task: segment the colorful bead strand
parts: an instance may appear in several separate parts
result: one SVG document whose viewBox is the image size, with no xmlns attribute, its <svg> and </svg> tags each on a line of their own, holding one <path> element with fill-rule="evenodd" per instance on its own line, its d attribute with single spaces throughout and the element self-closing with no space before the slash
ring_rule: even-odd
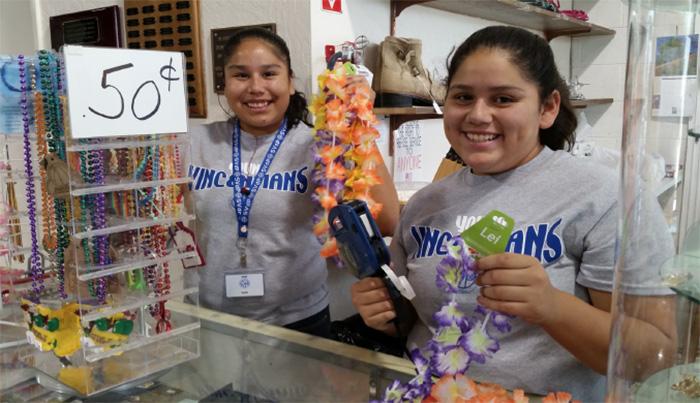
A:
<svg viewBox="0 0 700 403">
<path fill-rule="evenodd" d="M 92 228 L 91 221 L 89 215 L 91 211 L 89 206 L 91 205 L 91 195 L 79 196 L 79 218 L 83 231 L 90 231 Z M 86 237 L 81 240 L 81 245 L 84 259 L 84 263 L 87 267 L 92 264 L 91 247 L 92 242 L 90 237 Z M 87 161 L 87 152 L 81 151 L 79 155 L 81 178 L 86 181 L 90 180 L 91 176 Z M 88 289 L 90 296 L 96 296 L 96 291 L 94 285 L 95 281 L 88 281 Z"/>
<path fill-rule="evenodd" d="M 39 166 L 40 181 L 42 190 L 41 195 L 43 231 L 43 238 L 44 248 L 48 251 L 52 251 L 56 248 L 58 243 L 54 211 L 53 201 L 49 196 L 47 189 L 47 172 L 42 163 Z M 48 150 L 46 142 L 46 129 L 42 98 L 40 92 L 34 92 L 34 102 L 35 124 L 37 140 L 37 157 L 40 162 L 48 155 Z"/>
<path fill-rule="evenodd" d="M 40 50 L 38 56 L 41 97 L 44 113 L 46 132 L 46 145 L 48 153 L 52 153 L 62 160 L 66 161 L 65 146 L 63 139 L 63 120 L 65 104 L 65 99 L 60 94 L 63 89 L 61 82 L 62 70 L 59 58 L 55 58 L 51 52 L 46 50 Z M 67 223 L 68 210 L 65 199 L 54 198 L 54 220 L 57 238 L 54 258 L 59 280 L 59 293 L 63 299 L 67 298 L 64 286 L 65 260 L 65 249 L 69 246 L 70 238 Z"/>
<path fill-rule="evenodd" d="M 22 112 L 24 163 L 26 179 L 25 191 L 30 225 L 31 247 L 30 261 L 29 263 L 32 282 L 32 293 L 31 300 L 36 303 L 39 303 L 41 294 L 44 290 L 44 286 L 43 282 L 44 274 L 39 255 L 36 225 L 36 205 L 30 136 L 30 120 L 28 102 L 28 93 L 30 89 L 26 81 L 27 72 L 27 68 L 23 55 L 18 55 L 18 61 L 20 69 L 21 99 L 20 103 Z"/>
<path fill-rule="evenodd" d="M 94 206 L 93 227 L 96 229 L 102 229 L 106 227 L 106 200 L 104 193 L 96 193 L 93 198 Z M 99 266 L 104 266 L 112 263 L 109 254 L 109 239 L 107 235 L 96 236 L 95 245 L 96 260 Z M 94 179 L 96 184 L 105 184 L 104 160 L 101 151 L 91 151 L 92 155 L 92 162 L 94 166 Z M 101 276 L 98 280 L 97 298 L 100 304 L 104 303 L 106 299 L 106 278 Z"/>
</svg>

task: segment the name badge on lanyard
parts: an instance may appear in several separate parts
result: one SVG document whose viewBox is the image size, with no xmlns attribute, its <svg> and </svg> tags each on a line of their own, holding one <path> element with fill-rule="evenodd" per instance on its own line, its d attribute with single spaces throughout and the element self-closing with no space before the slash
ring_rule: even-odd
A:
<svg viewBox="0 0 700 403">
<path fill-rule="evenodd" d="M 238 234 L 237 245 L 240 257 L 240 267 L 244 268 L 247 267 L 247 242 L 249 235 L 249 230 L 248 226 L 250 213 L 254 199 L 272 162 L 278 151 L 287 133 L 287 122 L 286 117 L 282 122 L 273 140 L 264 157 L 261 165 L 256 174 L 253 178 L 250 187 L 244 183 L 246 179 L 242 173 L 241 162 L 241 139 L 240 124 L 237 120 L 232 134 L 233 142 L 232 150 L 233 186 L 233 191 L 232 206 L 236 213 Z"/>
<path fill-rule="evenodd" d="M 232 298 L 264 296 L 264 282 L 263 273 L 248 273 L 244 274 L 227 274 L 225 277 L 226 297 Z"/>
</svg>

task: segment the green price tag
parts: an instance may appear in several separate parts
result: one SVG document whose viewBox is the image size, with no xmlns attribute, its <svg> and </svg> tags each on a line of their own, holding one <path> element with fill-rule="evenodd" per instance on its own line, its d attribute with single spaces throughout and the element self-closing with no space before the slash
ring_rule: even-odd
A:
<svg viewBox="0 0 700 403">
<path fill-rule="evenodd" d="M 356 74 L 357 72 L 357 71 L 355 67 L 352 63 L 348 62 L 347 62 L 343 64 L 344 69 L 345 69 L 347 74 L 351 76 Z"/>
<path fill-rule="evenodd" d="M 467 245 L 476 250 L 480 256 L 486 256 L 497 253 L 501 253 L 505 251 L 507 243 L 514 227 L 514 220 L 504 213 L 494 209 L 480 220 L 460 234 Z"/>
</svg>

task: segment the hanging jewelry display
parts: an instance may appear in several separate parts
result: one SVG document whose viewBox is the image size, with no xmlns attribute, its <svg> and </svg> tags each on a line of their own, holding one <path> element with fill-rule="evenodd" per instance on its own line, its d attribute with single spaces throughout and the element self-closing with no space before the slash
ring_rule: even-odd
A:
<svg viewBox="0 0 700 403">
<path fill-rule="evenodd" d="M 64 83 L 70 72 L 64 68 L 63 57 L 50 51 L 41 51 L 32 57 L 0 58 L 1 77 L 15 88 L 13 97 L 0 97 L 0 112 L 4 121 L 11 110 L 20 132 L 0 132 L 5 153 L 0 168 L 7 186 L 0 186 L 4 204 L 0 204 L 0 257 L 9 262 L 26 257 L 26 268 L 16 261 L 2 269 L 3 296 L 0 310 L 17 309 L 16 319 L 27 327 L 26 338 L 36 348 L 27 358 L 37 370 L 72 388 L 80 395 L 89 396 L 194 358 L 199 354 L 198 329 L 200 320 L 190 312 L 175 311 L 167 300 L 186 297 L 196 299 L 197 287 L 184 287 L 181 261 L 194 253 L 176 248 L 172 229 L 194 220 L 194 215 L 186 210 L 182 187 L 187 184 L 188 140 L 182 133 L 187 125 L 178 124 L 178 135 L 157 127 L 154 134 L 113 133 L 100 138 L 104 126 L 92 125 L 88 134 L 76 135 L 76 126 L 65 127 L 69 113 L 76 110 L 65 95 Z M 186 121 L 185 83 L 180 81 L 182 91 L 169 91 L 178 78 L 172 73 L 165 88 L 147 79 L 147 90 L 128 88 L 121 82 L 114 82 L 138 105 L 130 111 L 137 117 L 152 116 L 138 110 L 141 101 L 150 108 L 149 96 L 159 91 L 164 101 L 182 96 L 182 117 Z M 174 73 L 182 56 L 172 52 L 162 61 Z M 13 283 L 26 282 L 17 292 L 5 294 L 5 280 L 9 275 Z M 22 172 L 11 171 L 9 163 L 14 160 L 23 162 Z M 23 192 L 14 192 L 14 182 L 25 188 Z M 86 90 L 78 84 L 71 96 Z M 139 60 L 143 55 L 137 52 L 128 56 Z M 23 238 L 27 248 L 17 248 Z M 5 107 L 8 98 L 16 106 Z"/>
<path fill-rule="evenodd" d="M 337 246 L 334 238 L 329 236 L 328 211 L 342 201 L 356 199 L 365 201 L 374 217 L 378 215 L 382 206 L 374 201 L 370 194 L 370 189 L 381 182 L 376 173 L 376 168 L 381 162 L 381 156 L 374 143 L 380 135 L 374 127 L 378 122 L 373 112 L 371 90 L 366 83 L 357 83 L 349 85 L 348 78 L 357 74 L 353 64 L 346 63 L 332 70 L 327 70 L 318 77 L 320 93 L 316 95 L 310 108 L 315 117 L 313 154 L 315 159 L 315 164 L 312 174 L 312 182 L 315 187 L 314 200 L 320 208 L 314 218 L 314 233 L 322 244 L 321 257 L 332 257 L 339 263 Z"/>
</svg>

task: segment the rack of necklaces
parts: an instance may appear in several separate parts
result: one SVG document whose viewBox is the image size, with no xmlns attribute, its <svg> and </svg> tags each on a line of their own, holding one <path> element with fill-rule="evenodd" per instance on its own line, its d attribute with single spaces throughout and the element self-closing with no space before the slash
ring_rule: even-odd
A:
<svg viewBox="0 0 700 403">
<path fill-rule="evenodd" d="M 0 276 L 4 300 L 0 308 L 6 323 L 19 324 L 32 347 L 22 358 L 39 372 L 57 381 L 77 395 L 90 396 L 127 383 L 141 380 L 199 355 L 199 318 L 193 314 L 172 312 L 167 305 L 168 300 L 197 301 L 198 286 L 189 286 L 183 262 L 193 258 L 196 252 L 191 245 L 178 244 L 176 235 L 184 231 L 190 232 L 195 218 L 187 198 L 189 143 L 186 133 L 137 135 L 72 139 L 70 127 L 63 56 L 51 51 L 39 51 L 36 55 L 0 57 L 2 80 L 0 84 L 0 173 L 0 253 L 3 259 Z"/>
</svg>

